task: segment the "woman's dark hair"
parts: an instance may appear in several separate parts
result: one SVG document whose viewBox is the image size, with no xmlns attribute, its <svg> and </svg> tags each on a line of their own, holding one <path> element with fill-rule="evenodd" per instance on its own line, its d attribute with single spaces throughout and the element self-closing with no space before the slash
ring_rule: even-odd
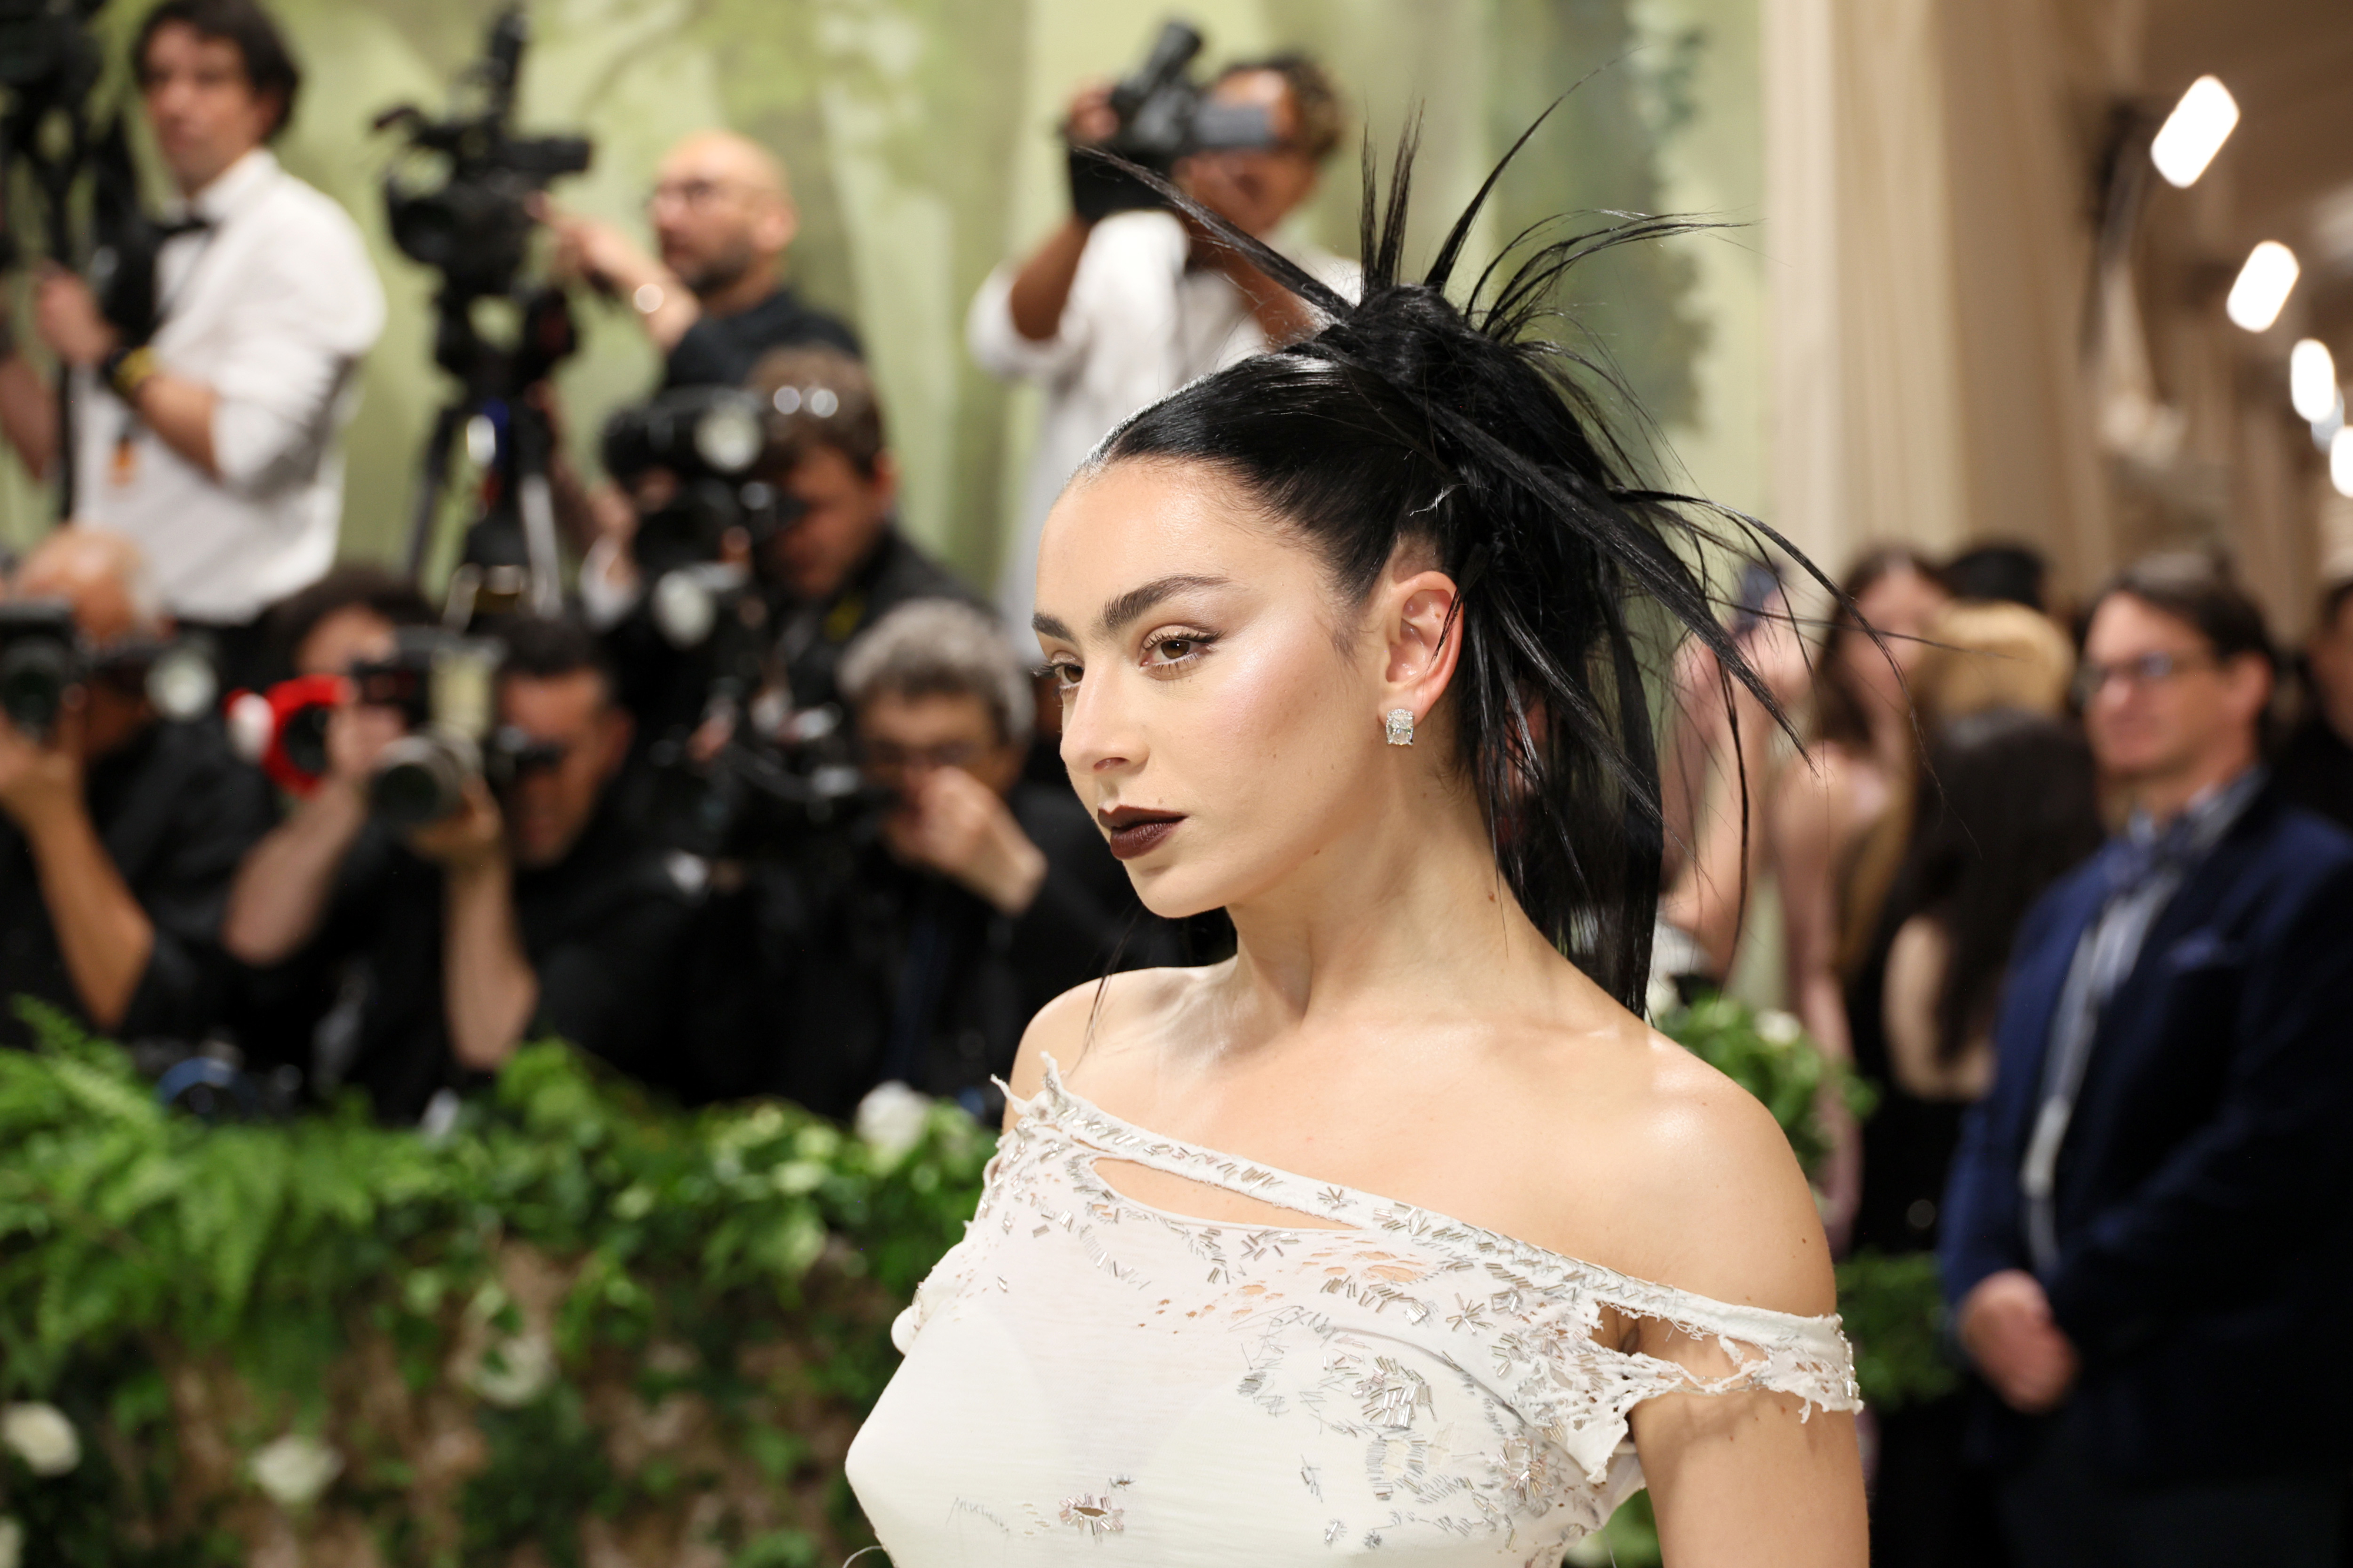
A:
<svg viewBox="0 0 2353 1568">
<path fill-rule="evenodd" d="M 1871 636 L 1854 605 L 1878 584 L 1900 573 L 1914 573 L 1932 582 L 1942 583 L 1938 569 L 1928 558 L 1905 545 L 1893 544 L 1873 548 L 1852 565 L 1841 587 L 1841 604 L 1833 613 L 1817 664 L 1813 687 L 1815 740 L 1862 749 L 1872 741 L 1868 706 L 1846 668 L 1844 655 L 1848 644 L 1859 637 Z"/>
<path fill-rule="evenodd" d="M 132 51 L 132 73 L 142 84 L 146 79 L 148 48 L 157 32 L 168 24 L 187 26 L 202 38 L 229 42 L 237 49 L 249 87 L 257 97 L 275 98 L 279 108 L 269 135 L 273 139 L 290 122 L 301 85 L 301 72 L 274 17 L 255 0 L 164 0 L 144 17 Z"/>
<path fill-rule="evenodd" d="M 2016 709 L 1994 709 L 1955 720 L 1932 744 L 1905 857 L 1882 916 L 1880 952 L 1905 921 L 1923 914 L 1938 921 L 1947 933 L 1951 949 L 1935 1013 L 1938 1057 L 1948 1063 L 1990 1025 L 2017 929 L 2035 900 L 2060 876 L 2097 850 L 2104 837 L 2093 757 L 2073 723 Z"/>
<path fill-rule="evenodd" d="M 1534 332 L 1554 283 L 1577 262 L 1609 247 L 1698 227 L 1677 219 L 1615 215 L 1603 226 L 1547 242 L 1531 230 L 1484 271 L 1460 309 L 1445 296 L 1476 215 L 1526 134 L 1494 169 L 1417 282 L 1401 267 L 1415 132 L 1400 147 L 1384 211 L 1366 157 L 1361 300 L 1350 301 L 1273 251 L 1159 184 L 1166 198 L 1328 320 L 1314 335 L 1209 374 L 1141 412 L 1105 438 L 1089 466 L 1145 459 L 1199 464 L 1227 477 L 1322 556 L 1337 597 L 1360 606 L 1402 543 L 1424 544 L 1456 583 L 1460 665 L 1450 694 L 1460 762 L 1482 806 L 1502 875 L 1529 918 L 1571 959 L 1630 1009 L 1641 1007 L 1661 874 L 1660 772 L 1643 676 L 1684 631 L 1705 642 L 1726 671 L 1782 717 L 1731 640 L 1697 560 L 1754 558 L 1767 538 L 1811 574 L 1811 565 L 1761 523 L 1647 485 L 1603 418 L 1591 380 L 1623 396 L 1605 364 Z"/>
</svg>

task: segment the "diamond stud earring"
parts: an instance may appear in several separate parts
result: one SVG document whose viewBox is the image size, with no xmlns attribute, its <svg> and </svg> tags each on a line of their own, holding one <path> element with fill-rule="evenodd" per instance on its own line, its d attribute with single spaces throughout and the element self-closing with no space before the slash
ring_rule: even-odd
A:
<svg viewBox="0 0 2353 1568">
<path fill-rule="evenodd" d="M 1386 738 L 1388 744 L 1394 746 L 1411 746 L 1415 740 L 1415 719 L 1411 710 L 1404 708 L 1389 710 L 1385 716 Z"/>
</svg>

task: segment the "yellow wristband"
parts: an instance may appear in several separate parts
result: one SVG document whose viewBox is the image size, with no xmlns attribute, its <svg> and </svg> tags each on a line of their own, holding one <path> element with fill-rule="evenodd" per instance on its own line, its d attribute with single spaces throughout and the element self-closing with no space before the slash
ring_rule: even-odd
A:
<svg viewBox="0 0 2353 1568">
<path fill-rule="evenodd" d="M 106 378 L 118 395 L 126 402 L 134 401 L 138 389 L 160 370 L 152 348 L 142 345 L 112 355 L 106 368 Z"/>
</svg>

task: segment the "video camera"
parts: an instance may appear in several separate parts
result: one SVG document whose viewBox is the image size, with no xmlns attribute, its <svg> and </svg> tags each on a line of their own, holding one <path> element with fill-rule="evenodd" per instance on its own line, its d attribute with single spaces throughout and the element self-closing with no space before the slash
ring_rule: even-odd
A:
<svg viewBox="0 0 2353 1568">
<path fill-rule="evenodd" d="M 1129 171 L 1103 159 L 1109 153 L 1167 180 L 1178 160 L 1192 153 L 1226 150 L 1267 150 L 1280 145 L 1269 111 L 1261 106 L 1217 103 L 1192 76 L 1190 68 L 1203 47 L 1202 35 L 1186 21 L 1168 20 L 1141 68 L 1113 87 L 1109 103 L 1120 124 L 1110 139 L 1093 146 L 1071 145 L 1068 157 L 1073 211 L 1089 223 L 1121 211 L 1162 207 L 1166 198 Z"/>
<path fill-rule="evenodd" d="M 403 253 L 442 274 L 451 292 L 470 299 L 509 292 L 524 262 L 533 225 L 530 198 L 561 176 L 586 172 L 592 161 L 593 142 L 578 136 L 519 137 L 511 131 L 518 78 L 529 32 L 520 4 L 501 12 L 491 26 L 483 56 L 466 79 L 481 91 L 481 102 L 475 110 L 432 121 L 414 105 L 399 105 L 376 118 L 375 129 L 405 129 L 411 151 L 439 156 L 448 169 L 438 185 L 417 186 L 398 164 L 385 176 L 385 194 L 390 233 Z"/>
<path fill-rule="evenodd" d="M 217 689 L 217 675 L 209 647 L 199 638 L 160 639 L 138 636 L 94 647 L 78 630 L 70 606 L 60 601 L 31 600 L 0 604 L 0 711 L 16 729 L 44 743 L 52 734 L 70 690 L 99 682 L 129 694 L 144 695 L 160 716 L 178 721 L 197 718 L 209 710 Z"/>
</svg>

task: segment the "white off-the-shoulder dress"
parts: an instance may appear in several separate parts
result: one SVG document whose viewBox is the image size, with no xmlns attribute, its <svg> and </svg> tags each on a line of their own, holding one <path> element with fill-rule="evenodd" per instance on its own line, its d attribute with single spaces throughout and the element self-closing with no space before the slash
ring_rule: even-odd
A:
<svg viewBox="0 0 2353 1568">
<path fill-rule="evenodd" d="M 906 1358 L 849 1452 L 849 1476 L 893 1568 L 994 1568 L 1000 1564 L 1287 1565 L 1352 1561 L 1549 1568 L 1642 1484 L 1627 1416 L 1641 1401 L 1668 1392 L 1779 1391 L 1806 1401 L 1806 1412 L 1859 1408 L 1851 1355 L 1837 1321 L 1722 1303 L 1632 1278 L 1388 1199 L 1264 1167 L 1136 1128 L 1069 1092 L 1050 1062 L 1043 1087 L 1001 1146 L 968 1233 L 931 1274 L 893 1331 Z M 1099 1158 L 1146 1166 L 1313 1217 L 1299 1228 L 1204 1221 L 1134 1202 L 1095 1172 Z M 1721 1376 L 1599 1343 L 1596 1331 L 1609 1312 L 1666 1321 L 1712 1345 Z"/>
</svg>

